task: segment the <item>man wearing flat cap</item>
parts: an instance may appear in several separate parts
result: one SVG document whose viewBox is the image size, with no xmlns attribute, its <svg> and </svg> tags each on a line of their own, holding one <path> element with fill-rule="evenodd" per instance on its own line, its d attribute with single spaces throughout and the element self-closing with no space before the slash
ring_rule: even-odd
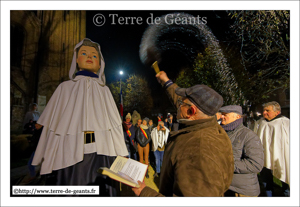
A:
<svg viewBox="0 0 300 207">
<path fill-rule="evenodd" d="M 258 136 L 254 132 L 243 125 L 242 111 L 242 107 L 237 105 L 229 105 L 227 106 L 221 107 L 219 111 L 222 113 L 221 121 L 221 126 L 227 133 L 230 139 L 231 140 L 234 158 L 234 173 L 233 177 L 232 182 L 227 192 L 225 192 L 225 196 L 232 197 L 252 197 L 260 195 L 260 188 L 257 175 L 263 168 L 264 160 L 263 147 Z"/>
<path fill-rule="evenodd" d="M 139 181 L 140 188 L 132 188 L 136 195 L 152 197 L 155 196 L 179 196 L 198 197 L 203 196 L 210 197 L 223 196 L 224 192 L 229 188 L 232 179 L 234 167 L 234 163 L 231 144 L 230 140 L 226 133 L 218 123 L 215 118 L 215 114 L 223 104 L 223 98 L 217 92 L 205 85 L 198 85 L 188 88 L 180 88 L 168 78 L 165 72 L 161 71 L 156 76 L 159 82 L 163 85 L 175 106 L 177 107 L 177 119 L 179 122 L 179 130 L 171 132 L 165 149 L 161 171 L 160 180 L 159 193 Z"/>
</svg>

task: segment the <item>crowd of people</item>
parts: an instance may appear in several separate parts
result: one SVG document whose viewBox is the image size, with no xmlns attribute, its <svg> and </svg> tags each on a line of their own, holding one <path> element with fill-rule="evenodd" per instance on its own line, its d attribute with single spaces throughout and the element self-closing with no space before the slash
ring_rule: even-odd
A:
<svg viewBox="0 0 300 207">
<path fill-rule="evenodd" d="M 158 122 L 157 126 L 153 124 L 153 121 L 146 117 L 143 120 L 139 118 L 134 126 L 131 121 L 131 115 L 132 114 L 128 113 L 125 118 L 123 125 L 124 138 L 128 152 L 128 157 L 132 159 L 137 160 L 142 163 L 149 165 L 149 159 L 151 150 L 154 154 L 156 166 L 154 166 L 156 170 L 154 177 L 158 177 L 160 173 L 160 168 L 162 163 L 165 145 L 167 142 L 170 130 L 168 127 L 169 125 L 171 129 L 170 121 L 172 123 L 173 116 L 170 116 L 170 118 L 165 120 L 165 122 L 161 121 L 162 116 L 159 116 Z M 146 178 L 149 178 L 148 170 L 146 173 Z"/>
<path fill-rule="evenodd" d="M 220 196 L 253 197 L 260 195 L 259 175 L 261 177 L 268 196 L 274 195 L 273 175 L 281 181 L 283 194 L 289 197 L 289 119 L 281 115 L 280 105 L 276 102 L 270 102 L 263 105 L 263 117 L 255 123 L 251 130 L 243 125 L 243 114 L 242 107 L 237 105 L 223 106 L 223 97 L 211 88 L 205 85 L 196 85 L 189 88 L 181 88 L 171 81 L 163 70 L 156 75 L 158 81 L 166 91 L 171 101 L 177 109 L 175 124 L 173 114 L 167 114 L 166 119 L 158 114 L 157 125 L 147 117 L 142 118 L 138 112 L 128 113 L 122 121 L 110 92 L 105 84 L 104 67 L 105 63 L 100 49 L 100 45 L 86 38 L 76 45 L 70 72 L 70 80 L 60 84 L 49 101 L 42 115 L 36 120 L 34 115 L 26 124 L 32 121 L 36 121 L 35 128 L 41 130 L 38 143 L 32 161 L 32 165 L 41 165 L 40 174 L 46 176 L 46 185 L 98 185 L 100 189 L 100 196 L 120 196 L 118 182 L 96 172 L 99 167 L 110 167 L 117 155 L 127 157 L 149 165 L 149 154 L 153 152 L 155 159 L 155 172 L 154 177 L 159 177 L 160 181 L 159 192 L 152 189 L 143 182 L 139 180 L 139 187 L 131 188 L 137 196 L 200 196 L 213 197 Z M 150 176 L 147 170 L 146 177 Z"/>
<path fill-rule="evenodd" d="M 180 88 L 168 78 L 165 72 L 160 72 L 157 76 L 159 81 L 167 91 L 169 96 L 177 108 L 179 127 L 176 131 L 171 132 L 163 161 L 161 183 L 158 193 L 140 181 L 140 188 L 132 188 L 136 195 L 141 196 L 204 196 L 255 197 L 260 195 L 261 191 L 258 175 L 261 179 L 267 196 L 274 196 L 274 185 L 273 176 L 281 181 L 281 189 L 284 196 L 290 196 L 289 187 L 289 119 L 281 115 L 280 105 L 274 101 L 263 104 L 263 117 L 256 121 L 253 128 L 249 129 L 243 125 L 243 116 L 242 107 L 238 105 L 230 105 L 221 107 L 223 101 L 221 96 L 212 89 L 203 85 L 197 85 L 190 88 Z"/>
</svg>

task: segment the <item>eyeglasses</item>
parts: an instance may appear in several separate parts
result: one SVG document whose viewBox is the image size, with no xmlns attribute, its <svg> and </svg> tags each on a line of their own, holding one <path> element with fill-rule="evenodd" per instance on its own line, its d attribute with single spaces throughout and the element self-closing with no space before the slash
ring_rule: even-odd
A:
<svg viewBox="0 0 300 207">
<path fill-rule="evenodd" d="M 178 107 L 180 107 L 182 105 L 193 106 L 189 104 L 184 102 L 180 99 L 178 99 Z"/>
</svg>

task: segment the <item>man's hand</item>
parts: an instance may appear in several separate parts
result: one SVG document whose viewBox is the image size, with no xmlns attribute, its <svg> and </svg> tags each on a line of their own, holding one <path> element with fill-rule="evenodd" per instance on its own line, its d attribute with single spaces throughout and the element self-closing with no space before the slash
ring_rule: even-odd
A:
<svg viewBox="0 0 300 207">
<path fill-rule="evenodd" d="M 134 195 L 140 196 L 141 192 L 146 186 L 147 185 L 143 182 L 138 181 L 138 184 L 141 186 L 138 188 L 136 187 L 132 188 L 132 191 L 136 194 Z"/>
<path fill-rule="evenodd" d="M 165 81 L 166 83 L 169 79 L 167 75 L 164 71 L 161 71 L 157 74 L 156 75 L 157 79 L 160 84 L 163 85 L 165 84 Z"/>
<path fill-rule="evenodd" d="M 38 131 L 42 126 L 42 125 L 36 123 L 35 126 L 35 127 Z"/>
</svg>

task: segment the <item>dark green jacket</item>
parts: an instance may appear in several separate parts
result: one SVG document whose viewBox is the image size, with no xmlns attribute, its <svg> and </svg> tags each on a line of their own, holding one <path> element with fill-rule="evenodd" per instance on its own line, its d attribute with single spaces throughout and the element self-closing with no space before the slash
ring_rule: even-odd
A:
<svg viewBox="0 0 300 207">
<path fill-rule="evenodd" d="M 223 128 L 219 125 L 214 117 L 207 119 L 203 119 L 192 121 L 182 121 L 180 130 L 171 132 L 164 154 L 160 178 L 160 182 L 159 193 L 149 187 L 145 187 L 139 196 L 191 196 L 189 197 L 202 196 L 210 197 L 217 196 L 222 196 L 224 192 L 228 189 L 231 183 L 234 169 L 234 163 L 231 142 Z M 178 85 L 174 84 L 167 89 L 176 106 L 178 97 L 174 92 L 174 91 L 177 86 Z"/>
</svg>

